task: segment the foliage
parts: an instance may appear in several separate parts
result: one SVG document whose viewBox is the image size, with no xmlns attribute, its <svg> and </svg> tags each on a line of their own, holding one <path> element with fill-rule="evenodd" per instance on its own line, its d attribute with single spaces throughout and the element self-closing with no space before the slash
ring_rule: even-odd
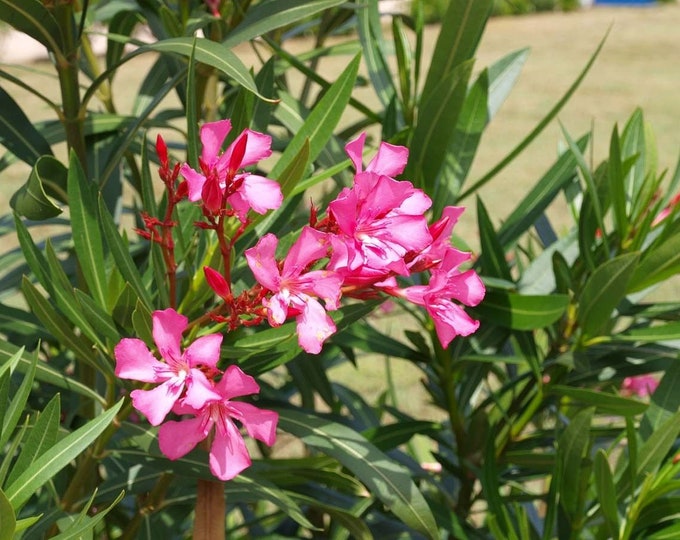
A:
<svg viewBox="0 0 680 540">
<path fill-rule="evenodd" d="M 33 169 L 12 200 L 13 215 L 0 219 L 0 234 L 20 244 L 0 254 L 0 444 L 0 537 L 186 538 L 205 513 L 196 503 L 211 476 L 203 448 L 170 462 L 157 443 L 157 428 L 134 415 L 129 393 L 148 389 L 116 377 L 115 348 L 125 338 L 154 346 L 152 313 L 173 306 L 190 319 L 189 339 L 222 333 L 220 371 L 236 365 L 258 381 L 261 405 L 278 413 L 281 446 L 252 445 L 253 465 L 217 488 L 227 500 L 226 524 L 218 512 L 218 526 L 231 537 L 294 538 L 316 535 L 331 538 L 670 538 L 677 534 L 679 465 L 674 458 L 680 426 L 679 368 L 680 304 L 662 293 L 680 269 L 680 220 L 677 207 L 680 167 L 670 175 L 657 169 L 653 135 L 640 110 L 611 132 L 609 158 L 594 166 L 586 156 L 592 134 L 564 135 L 564 146 L 553 165 L 498 226 L 479 197 L 476 201 L 480 249 L 471 267 L 484 278 L 488 296 L 469 313 L 481 321 L 479 332 L 443 347 L 432 321 L 420 309 L 398 301 L 400 334 L 385 333 L 374 313 L 380 301 L 356 301 L 333 313 L 337 331 L 316 356 L 299 348 L 293 323 L 229 328 L 224 322 L 199 318 L 224 301 L 205 266 L 231 271 L 231 281 L 244 291 L 254 283 L 244 253 L 270 232 L 279 236 L 282 256 L 310 219 L 305 197 L 310 187 L 320 209 L 351 183 L 353 175 L 342 146 L 363 131 L 411 150 L 404 176 L 433 199 L 432 216 L 471 198 L 527 146 L 557 114 L 593 64 L 601 43 L 577 80 L 533 131 L 503 160 L 478 179 L 468 177 L 483 134 L 518 77 L 528 51 L 514 51 L 487 68 L 473 70 L 474 54 L 494 3 L 490 0 L 450 0 L 431 61 L 422 56 L 423 10 L 419 1 L 413 17 L 395 15 L 385 29 L 376 2 L 279 0 L 216 2 L 154 0 L 44 3 L 34 0 L 0 0 L 0 19 L 35 38 L 51 52 L 62 101 L 56 103 L 3 70 L 1 80 L 35 94 L 55 112 L 54 119 L 34 124 L 6 91 L 0 91 L 0 140 L 6 150 L 0 168 L 20 159 Z M 172 173 L 154 147 L 152 134 L 163 132 L 172 161 L 201 171 L 199 124 L 231 117 L 230 146 L 245 128 L 271 134 L 275 160 L 255 171 L 277 181 L 285 198 L 279 210 L 250 219 L 238 232 L 194 226 L 206 216 L 197 204 L 162 193 L 152 162 Z M 370 403 L 356 380 L 338 382 L 333 368 L 367 353 L 415 366 L 437 415 L 423 418 L 408 414 L 393 391 Z M 155 58 L 129 111 L 118 110 L 110 83 L 140 54 Z M 624 379 L 653 373 L 661 380 L 648 402 L 620 392 Z M 91 54 L 90 29 L 94 20 L 108 23 L 108 47 L 102 64 Z M 559 235 L 550 223 L 552 204 L 559 196 L 566 199 L 573 224 Z M 325 55 L 346 56 L 346 69 L 327 81 L 314 68 Z M 314 29 L 315 41 L 302 55 L 289 53 L 287 40 Z M 264 63 L 251 69 L 243 65 L 233 48 L 247 45 L 257 50 Z M 153 241 L 150 216 L 162 219 L 168 209 L 166 244 Z M 139 45 L 132 34 L 137 23 L 146 24 L 157 41 Z M 379 106 L 368 106 L 354 90 L 368 84 Z M 416 275 L 400 278 L 399 287 L 426 285 Z M 225 258 L 221 248 L 227 235 L 236 239 Z M 70 159 L 62 162 L 58 146 L 66 141 Z M 368 75 L 359 78 L 359 53 Z M 168 264 L 171 244 L 177 266 Z M 432 463 L 422 464 L 422 446 Z"/>
</svg>

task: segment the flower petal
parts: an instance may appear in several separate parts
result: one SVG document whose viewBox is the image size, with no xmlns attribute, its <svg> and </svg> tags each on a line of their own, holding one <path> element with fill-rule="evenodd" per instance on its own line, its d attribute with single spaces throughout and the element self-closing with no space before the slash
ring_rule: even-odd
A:
<svg viewBox="0 0 680 540">
<path fill-rule="evenodd" d="M 206 181 L 206 177 L 193 169 L 186 163 L 181 166 L 180 171 L 181 175 L 186 179 L 188 187 L 188 199 L 193 202 L 201 200 L 203 187 Z"/>
<path fill-rule="evenodd" d="M 222 396 L 216 392 L 214 387 L 203 372 L 198 369 L 192 369 L 190 375 L 187 379 L 187 389 L 184 397 L 181 401 L 183 406 L 187 406 L 197 410 L 204 408 L 207 403 L 214 401 L 221 401 Z"/>
<path fill-rule="evenodd" d="M 124 379 L 129 379 L 144 382 L 159 382 L 166 379 L 158 375 L 160 372 L 166 370 L 167 366 L 156 359 L 142 340 L 134 338 L 123 338 L 116 346 L 114 350 L 114 355 L 116 360 L 115 375 Z"/>
<path fill-rule="evenodd" d="M 345 146 L 345 151 L 353 163 L 356 172 L 358 173 L 363 171 L 363 151 L 366 137 L 366 133 L 362 132 L 357 138 L 349 142 Z"/>
<path fill-rule="evenodd" d="M 161 424 L 174 405 L 176 400 L 180 397 L 184 388 L 184 382 L 179 382 L 177 378 L 173 378 L 154 388 L 149 390 L 133 390 L 130 395 L 135 408 L 146 416 L 150 424 L 156 426 Z"/>
<path fill-rule="evenodd" d="M 259 393 L 260 387 L 252 376 L 246 374 L 237 365 L 232 365 L 228 367 L 219 383 L 216 386 L 216 390 L 225 400 L 229 400 L 235 397 L 250 395 Z"/>
<path fill-rule="evenodd" d="M 281 279 L 275 257 L 276 250 L 278 243 L 278 239 L 273 234 L 268 233 L 258 241 L 255 246 L 246 250 L 245 255 L 249 266 L 257 281 L 266 288 L 272 291 L 278 292 Z"/>
<path fill-rule="evenodd" d="M 373 172 L 389 176 L 395 176 L 402 173 L 408 160 L 409 153 L 408 148 L 401 146 L 396 146 L 385 142 L 381 142 L 377 153 L 366 168 L 366 171 Z"/>
<path fill-rule="evenodd" d="M 154 340 L 163 359 L 175 361 L 181 358 L 180 344 L 183 332 L 186 328 L 188 324 L 188 319 L 171 308 L 155 311 L 152 316 L 153 325 L 153 334 Z"/>
<path fill-rule="evenodd" d="M 169 421 L 164 423 L 160 428 L 158 434 L 158 441 L 161 452 L 167 457 L 172 460 L 179 459 L 191 451 L 198 443 L 206 438 L 209 432 L 210 424 L 206 422 L 201 416 L 180 421 Z"/>
<path fill-rule="evenodd" d="M 188 348 L 184 351 L 184 357 L 191 368 L 200 365 L 210 366 L 214 368 L 219 360 L 220 356 L 220 348 L 223 338 L 222 334 L 209 334 L 198 338 L 190 344 Z"/>
<path fill-rule="evenodd" d="M 307 352 L 313 354 L 318 354 L 321 350 L 324 341 L 333 334 L 336 330 L 335 324 L 318 301 L 310 297 L 306 303 L 303 312 L 296 318 L 297 322 L 298 341 L 301 347 Z"/>
<path fill-rule="evenodd" d="M 269 446 L 274 444 L 276 437 L 276 430 L 279 414 L 270 410 L 261 409 L 251 404 L 243 402 L 231 402 L 228 408 L 237 410 L 239 414 L 237 418 L 244 426 L 249 436 L 261 441 Z"/>
<path fill-rule="evenodd" d="M 215 437 L 211 447 L 209 460 L 212 473 L 219 479 L 224 481 L 232 479 L 245 469 L 251 465 L 251 460 L 242 436 L 237 428 L 231 420 L 225 418 L 224 426 L 227 432 L 223 432 L 222 429 L 215 429 Z"/>
<path fill-rule="evenodd" d="M 213 165 L 221 152 L 221 148 L 224 141 L 231 128 L 231 123 L 229 119 L 206 123 L 201 126 L 200 131 L 200 137 L 202 145 L 202 152 L 201 157 L 204 163 L 208 165 Z"/>
</svg>

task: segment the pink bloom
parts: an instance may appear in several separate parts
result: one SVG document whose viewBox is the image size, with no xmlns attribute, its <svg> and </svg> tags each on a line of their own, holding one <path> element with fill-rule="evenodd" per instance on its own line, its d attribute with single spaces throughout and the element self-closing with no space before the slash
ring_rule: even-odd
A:
<svg viewBox="0 0 680 540">
<path fill-rule="evenodd" d="M 470 258 L 469 254 L 450 248 L 444 256 L 439 266 L 432 269 L 429 285 L 418 285 L 400 289 L 387 289 L 389 293 L 406 299 L 416 304 L 424 306 L 433 320 L 438 337 L 443 347 L 447 347 L 452 340 L 458 335 L 466 336 L 476 332 L 480 323 L 470 318 L 460 306 L 454 303 L 451 298 L 467 306 L 475 306 L 484 298 L 485 288 L 479 276 L 472 270 L 460 272 L 458 266 Z"/>
<path fill-rule="evenodd" d="M 241 221 L 245 221 L 247 212 L 251 209 L 263 215 L 268 210 L 278 208 L 283 200 L 279 184 L 273 180 L 260 176 L 238 171 L 244 168 L 255 164 L 271 155 L 271 136 L 245 129 L 222 154 L 221 149 L 224 141 L 231 129 L 231 121 L 225 120 L 202 124 L 200 131 L 202 150 L 200 161 L 201 173 L 193 169 L 186 163 L 179 169 L 188 182 L 189 200 L 194 201 L 202 200 L 204 208 L 213 213 L 218 213 L 223 206 L 225 197 Z"/>
<path fill-rule="evenodd" d="M 653 375 L 646 374 L 643 375 L 628 377 L 623 380 L 621 388 L 624 393 L 630 395 L 636 395 L 639 397 L 644 398 L 652 395 L 660 383 Z"/>
<path fill-rule="evenodd" d="M 359 271 L 364 266 L 384 273 L 393 272 L 407 276 L 409 272 L 403 259 L 407 253 L 420 251 L 432 242 L 424 214 L 431 204 L 430 199 L 420 190 L 415 189 L 410 182 L 400 181 L 370 172 L 356 174 L 354 186 L 350 189 L 344 189 L 334 201 L 329 204 L 329 213 L 337 224 L 339 232 L 333 239 L 333 254 L 329 267 L 346 275 Z"/>
<path fill-rule="evenodd" d="M 214 436 L 211 443 L 209 462 L 212 473 L 222 481 L 231 480 L 251 464 L 251 459 L 243 438 L 234 421 L 240 422 L 250 436 L 270 446 L 275 443 L 278 414 L 273 411 L 260 409 L 251 404 L 233 400 L 233 398 L 259 393 L 259 387 L 253 378 L 247 375 L 237 366 L 231 365 L 227 370 L 221 380 L 214 387 L 216 398 L 206 402 L 203 406 L 195 408 L 182 401 L 172 410 L 178 414 L 192 414 L 194 418 L 165 422 L 159 429 L 159 446 L 164 455 L 173 460 L 179 459 L 190 451 L 201 441 L 207 438 L 214 429 Z"/>
<path fill-rule="evenodd" d="M 406 165 L 409 153 L 406 147 L 392 145 L 385 142 L 381 142 L 377 153 L 366 168 L 366 172 L 371 172 L 392 177 L 402 173 Z M 348 143 L 345 147 L 345 151 L 352 161 L 357 173 L 363 172 L 362 156 L 364 148 L 366 136 L 365 132 L 359 135 L 356 139 Z"/>
<path fill-rule="evenodd" d="M 675 208 L 680 202 L 680 192 L 674 196 L 666 207 L 662 210 L 659 213 L 652 222 L 651 226 L 654 227 L 661 223 L 671 215 Z"/>
<path fill-rule="evenodd" d="M 300 346 L 306 351 L 315 354 L 320 352 L 323 342 L 336 331 L 336 327 L 317 298 L 323 299 L 326 309 L 337 309 L 340 297 L 341 277 L 335 273 L 323 270 L 306 271 L 311 264 L 326 256 L 328 249 L 327 235 L 306 226 L 297 241 L 292 245 L 280 271 L 275 256 L 278 240 L 274 235 L 268 234 L 261 238 L 256 246 L 245 251 L 247 261 L 257 281 L 264 287 L 275 294 L 268 299 L 262 300 L 267 312 L 269 323 L 273 326 L 278 326 L 284 323 L 289 314 L 296 315 L 298 338 Z"/>
<path fill-rule="evenodd" d="M 215 399 L 215 394 L 204 372 L 216 370 L 216 365 L 220 356 L 221 334 L 212 334 L 200 337 L 182 352 L 180 347 L 181 337 L 188 324 L 188 319 L 172 309 L 153 312 L 153 337 L 163 362 L 156 359 L 143 341 L 135 338 L 123 338 L 114 349 L 116 362 L 115 373 L 118 377 L 149 383 L 162 383 L 150 390 L 135 390 L 131 392 L 134 407 L 145 415 L 152 425 L 159 425 L 186 389 L 184 400 L 188 405 L 199 408 L 209 399 Z"/>
<path fill-rule="evenodd" d="M 429 231 L 433 239 L 431 244 L 421 251 L 409 266 L 412 271 L 417 271 L 428 268 L 439 263 L 443 259 L 447 252 L 451 247 L 451 237 L 453 229 L 459 218 L 466 208 L 458 207 L 448 206 L 443 209 L 441 218 L 429 226 Z"/>
</svg>

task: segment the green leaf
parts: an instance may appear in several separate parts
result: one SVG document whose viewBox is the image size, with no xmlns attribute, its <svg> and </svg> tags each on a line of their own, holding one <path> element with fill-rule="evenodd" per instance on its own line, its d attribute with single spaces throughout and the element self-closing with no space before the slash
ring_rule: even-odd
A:
<svg viewBox="0 0 680 540">
<path fill-rule="evenodd" d="M 493 119 L 503 103 L 512 90 L 529 55 L 529 48 L 523 48 L 507 55 L 493 64 L 488 69 L 488 120 Z"/>
<path fill-rule="evenodd" d="M 412 421 L 401 421 L 397 423 L 388 425 L 382 425 L 365 430 L 361 434 L 379 449 L 383 451 L 388 451 L 408 442 L 414 436 L 419 434 L 429 436 L 433 435 L 442 429 L 441 424 L 435 422 L 421 421 L 414 420 Z"/>
<path fill-rule="evenodd" d="M 564 314 L 569 302 L 569 296 L 557 294 L 549 295 L 523 295 L 507 292 L 487 290 L 486 296 L 481 304 L 470 311 L 492 324 L 516 330 L 531 330 L 548 326 L 557 321 Z"/>
<path fill-rule="evenodd" d="M 142 50 L 150 50 L 163 53 L 175 53 L 189 58 L 193 55 L 196 61 L 201 62 L 217 69 L 233 79 L 240 85 L 244 87 L 262 99 L 269 100 L 260 94 L 250 72 L 243 64 L 236 54 L 228 47 L 220 43 L 205 39 L 198 39 L 191 37 L 179 37 L 167 39 L 143 46 Z"/>
<path fill-rule="evenodd" d="M 284 198 L 288 197 L 296 187 L 305 174 L 309 163 L 310 149 L 309 140 L 306 139 L 298 154 L 280 175 L 278 179 Z"/>
<path fill-rule="evenodd" d="M 325 147 L 332 135 L 334 130 L 344 113 L 355 83 L 360 62 L 360 56 L 356 55 L 353 59 L 325 93 L 305 120 L 302 128 L 298 130 L 273 168 L 270 174 L 271 178 L 278 178 L 296 158 L 308 140 L 309 148 L 309 161 L 313 162 Z"/>
<path fill-rule="evenodd" d="M 386 59 L 385 46 L 377 1 L 365 3 L 357 14 L 357 29 L 362 47 L 364 60 L 374 89 L 383 108 L 387 107 L 394 98 L 396 92 Z"/>
<path fill-rule="evenodd" d="M 639 253 L 629 253 L 610 259 L 595 269 L 586 282 L 579 297 L 578 314 L 578 319 L 583 335 L 583 341 L 600 334 L 610 321 L 613 310 L 617 307 L 626 294 L 628 283 L 635 270 L 639 257 Z"/>
<path fill-rule="evenodd" d="M 680 523 L 674 523 L 655 531 L 645 534 L 645 540 L 676 540 L 680 535 Z"/>
<path fill-rule="evenodd" d="M 575 175 L 576 160 L 571 152 L 564 152 L 544 175 L 531 189 L 518 205 L 505 220 L 497 233 L 503 248 L 508 249 L 519 239 L 521 235 L 525 234 L 565 186 Z M 585 135 L 576 142 L 576 146 L 581 150 L 585 150 L 589 140 L 589 135 Z"/>
<path fill-rule="evenodd" d="M 11 484 L 6 488 L 5 492 L 13 508 L 18 511 L 23 505 L 40 487 L 85 450 L 110 424 L 121 407 L 124 401 L 122 398 L 118 403 L 64 438 L 38 458 L 27 471 L 23 473 Z"/>
<path fill-rule="evenodd" d="M 680 412 L 677 412 L 660 425 L 658 430 L 652 433 L 648 439 L 640 446 L 638 454 L 638 462 L 637 475 L 640 476 L 648 474 L 653 474 L 661 464 L 671 450 L 680 431 Z"/>
<path fill-rule="evenodd" d="M 621 397 L 616 395 L 588 389 L 569 386 L 555 385 L 550 385 L 549 389 L 551 393 L 570 398 L 572 400 L 594 407 L 600 412 L 612 415 L 629 416 L 633 416 L 644 413 L 648 409 L 648 404 L 638 400 Z"/>
<path fill-rule="evenodd" d="M 619 519 L 617 505 L 617 495 L 612 474 L 610 468 L 607 454 L 603 449 L 599 449 L 595 455 L 594 468 L 594 474 L 597 497 L 603 515 L 610 535 L 613 539 L 617 535 L 619 528 Z"/>
<path fill-rule="evenodd" d="M 639 430 L 643 440 L 646 440 L 653 433 L 658 430 L 663 423 L 680 409 L 680 394 L 677 390 L 680 386 L 680 362 L 671 362 L 660 381 L 659 385 L 652 395 L 650 401 L 650 405 L 641 422 Z"/>
<path fill-rule="evenodd" d="M 52 540 L 80 540 L 88 537 L 92 538 L 94 529 L 119 502 L 123 499 L 125 492 L 121 491 L 114 501 L 106 508 L 97 508 L 96 513 L 92 516 L 86 515 L 96 495 L 96 490 L 90 500 L 81 513 L 75 520 L 73 524 L 60 534 L 52 537 Z"/>
<path fill-rule="evenodd" d="M 39 0 L 0 0 L 0 19 L 21 32 L 26 34 L 43 44 L 52 52 L 60 56 L 63 49 L 63 38 L 58 24 L 50 11 Z"/>
<path fill-rule="evenodd" d="M 0 354 L 0 380 L 4 377 L 6 373 L 13 373 L 25 351 L 24 347 L 17 350 L 7 358 L 2 358 L 3 354 Z M 2 417 L 6 411 L 3 410 L 0 414 L 0 421 L 2 421 Z"/>
<path fill-rule="evenodd" d="M 279 409 L 279 427 L 301 439 L 302 442 L 335 458 L 354 473 L 367 487 L 378 498 L 398 517 L 408 526 L 432 539 L 439 538 L 439 533 L 432 513 L 421 493 L 411 479 L 410 472 L 394 462 L 359 434 L 347 427 L 320 417 L 286 409 Z"/>
<path fill-rule="evenodd" d="M 35 163 L 26 183 L 14 193 L 10 201 L 11 208 L 21 215 L 29 219 L 39 221 L 58 216 L 63 211 L 48 198 L 46 190 L 52 192 L 58 191 L 61 195 L 60 200 L 65 203 L 66 197 L 65 191 L 67 174 L 66 168 L 55 158 L 51 156 L 41 156 Z"/>
<path fill-rule="evenodd" d="M 628 218 L 626 210 L 626 191 L 624 183 L 624 176 L 620 145 L 618 126 L 614 126 L 610 140 L 609 157 L 607 170 L 608 174 L 609 190 L 613 211 L 614 223 L 620 242 L 623 242 L 626 237 L 628 228 Z"/>
<path fill-rule="evenodd" d="M 51 147 L 40 132 L 29 119 L 21 108 L 5 90 L 0 87 L 0 134 L 0 144 L 4 146 L 18 158 L 30 165 L 34 165 L 39 158 L 44 155 L 52 155 Z"/>
<path fill-rule="evenodd" d="M 635 328 L 627 330 L 623 333 L 613 336 L 616 340 L 631 341 L 648 341 L 652 342 L 661 341 L 676 340 L 680 339 L 680 322 L 673 322 L 665 324 L 641 328 Z"/>
<path fill-rule="evenodd" d="M 230 48 L 255 38 L 266 34 L 272 30 L 291 24 L 297 24 L 302 20 L 322 11 L 342 4 L 346 0 L 316 0 L 312 2 L 305 0 L 269 0 L 255 5 L 247 11 L 246 15 L 241 23 L 230 31 L 222 45 Z"/>
<path fill-rule="evenodd" d="M 479 197 L 477 200 L 477 213 L 481 252 L 479 258 L 478 264 L 480 264 L 481 274 L 490 277 L 499 278 L 511 283 L 513 282 L 511 272 L 505 257 L 505 253 L 501 245 L 485 206 Z"/>
<path fill-rule="evenodd" d="M 652 286 L 665 280 L 677 274 L 680 270 L 680 234 L 676 234 L 665 239 L 658 245 L 654 244 L 642 254 L 641 260 L 634 273 L 630 281 L 629 288 L 629 292 L 637 292 Z"/>
<path fill-rule="evenodd" d="M 582 511 L 581 504 L 582 476 L 586 474 L 589 476 L 590 472 L 585 470 L 583 462 L 587 455 L 590 447 L 590 430 L 594 411 L 592 407 L 579 412 L 570 420 L 569 424 L 559 437 L 557 454 L 565 473 L 562 477 L 560 488 L 560 502 L 565 511 L 573 522 L 577 515 Z"/>
<path fill-rule="evenodd" d="M 16 527 L 16 520 L 15 513 L 10 502 L 6 496 L 2 489 L 0 489 L 0 540 L 13 540 Z"/>
<path fill-rule="evenodd" d="M 30 368 L 25 375 L 20 386 L 15 392 L 7 408 L 4 412 L 2 425 L 0 427 L 0 448 L 3 448 L 9 440 L 18 424 L 27 403 L 32 387 L 38 361 L 36 352 L 32 356 L 32 362 Z"/>
<path fill-rule="evenodd" d="M 30 429 L 28 436 L 6 481 L 7 486 L 12 484 L 20 474 L 26 471 L 35 460 L 56 443 L 60 420 L 60 395 L 56 394 L 45 407 L 38 417 L 34 424 Z"/>
<path fill-rule="evenodd" d="M 100 194 L 99 199 L 99 215 L 103 232 L 108 246 L 117 268 L 125 280 L 135 292 L 140 300 L 144 303 L 147 308 L 152 309 L 153 305 L 149 292 L 142 280 L 138 267 L 133 260 L 130 254 L 128 245 L 124 242 L 112 217 L 107 208 L 102 196 Z"/>
<path fill-rule="evenodd" d="M 87 179 L 76 155 L 73 151 L 70 157 L 68 176 L 68 193 L 74 246 L 83 275 L 93 297 L 101 307 L 106 308 L 107 289 L 104 250 L 100 228 L 95 184 Z"/>
</svg>

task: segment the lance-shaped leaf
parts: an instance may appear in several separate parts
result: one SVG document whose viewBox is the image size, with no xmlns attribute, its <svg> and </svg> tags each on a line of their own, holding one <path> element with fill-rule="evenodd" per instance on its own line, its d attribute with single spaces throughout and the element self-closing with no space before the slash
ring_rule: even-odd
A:
<svg viewBox="0 0 680 540">
<path fill-rule="evenodd" d="M 67 170 L 60 161 L 51 156 L 42 156 L 36 161 L 27 181 L 11 198 L 10 205 L 18 214 L 32 220 L 45 220 L 61 214 L 62 210 L 48 197 L 48 193 L 58 198 L 62 203 L 67 201 L 66 191 L 67 177 Z"/>
<path fill-rule="evenodd" d="M 0 426 L 0 448 L 4 447 L 10 439 L 24 411 L 31 391 L 36 370 L 37 360 L 37 352 L 32 355 L 31 367 L 25 375 L 21 384 L 14 394 L 9 404 L 3 412 L 2 419 L 2 423 Z M 4 402 L 1 406 L 5 407 Z"/>
<path fill-rule="evenodd" d="M 473 314 L 492 324 L 516 330 L 531 330 L 548 326 L 555 323 L 563 314 L 568 306 L 569 296 L 560 294 L 546 295 L 523 295 L 502 291 L 488 291 L 483 302 L 478 306 L 470 310 Z"/>
<path fill-rule="evenodd" d="M 16 29 L 28 35 L 43 44 L 49 50 L 59 56 L 63 49 L 63 38 L 57 21 L 43 3 L 37 0 L 0 0 L 0 19 Z"/>
<path fill-rule="evenodd" d="M 574 401 L 583 403 L 589 406 L 593 406 L 599 411 L 610 415 L 633 416 L 643 413 L 648 408 L 648 404 L 641 401 L 599 391 L 569 386 L 555 385 L 551 385 L 549 389 L 551 393 L 567 397 Z"/>
<path fill-rule="evenodd" d="M 573 522 L 582 511 L 581 492 L 588 485 L 583 482 L 580 476 L 591 473 L 585 469 L 583 462 L 587 455 L 590 448 L 590 431 L 594 408 L 588 408 L 579 412 L 570 420 L 569 424 L 560 436 L 558 442 L 557 456 L 561 463 L 564 474 L 561 479 L 560 492 L 560 502 L 569 517 Z"/>
<path fill-rule="evenodd" d="M 255 5 L 248 11 L 240 24 L 229 33 L 222 44 L 228 47 L 232 47 L 268 33 L 272 30 L 294 23 L 296 24 L 303 19 L 325 10 L 342 4 L 346 0 L 316 0 L 312 2 L 305 0 L 269 0 Z"/>
<path fill-rule="evenodd" d="M 41 155 L 52 155 L 51 147 L 37 128 L 33 125 L 24 112 L 14 100 L 4 89 L 0 88 L 0 133 L 0 144 L 4 146 L 18 158 L 32 166 Z"/>
<path fill-rule="evenodd" d="M 643 253 L 639 264 L 635 270 L 630 282 L 629 287 L 630 292 L 637 292 L 654 285 L 680 272 L 680 234 L 676 234 L 668 237 L 658 244 L 653 244 L 648 250 Z"/>
<path fill-rule="evenodd" d="M 4 492 L 0 488 L 0 540 L 13 540 L 16 527 L 16 518 L 15 513 L 11 505 Z"/>
<path fill-rule="evenodd" d="M 610 320 L 613 311 L 625 296 L 627 289 L 628 283 L 635 270 L 639 257 L 639 253 L 632 253 L 619 256 L 607 261 L 596 269 L 587 280 L 579 297 L 578 318 L 584 341 L 591 337 L 597 336 L 605 327 Z"/>
<path fill-rule="evenodd" d="M 598 500 L 600 504 L 601 511 L 610 534 L 612 538 L 617 534 L 619 527 L 619 521 L 617 505 L 617 496 L 612 473 L 609 464 L 607 455 L 603 449 L 599 449 L 595 456 L 594 467 L 595 486 Z"/>
<path fill-rule="evenodd" d="M 398 517 L 408 526 L 432 539 L 439 538 L 437 527 L 431 511 L 426 501 L 412 480 L 409 471 L 393 461 L 358 433 L 348 427 L 320 417 L 286 409 L 279 409 L 279 427 L 301 439 L 306 444 L 336 459 L 355 474 L 367 487 L 372 494 L 377 497 Z"/>
<path fill-rule="evenodd" d="M 262 99 L 269 100 L 260 94 L 250 72 L 232 50 L 223 44 L 206 39 L 196 39 L 192 37 L 180 37 L 167 39 L 143 46 L 144 50 L 178 54 L 189 58 L 193 56 L 197 62 L 201 62 L 217 69 L 230 77 L 240 85 L 249 90 Z"/>
<path fill-rule="evenodd" d="M 113 420 L 123 403 L 122 398 L 118 403 L 83 426 L 65 437 L 39 457 L 28 470 L 23 473 L 11 484 L 7 486 L 5 493 L 14 510 L 18 511 L 35 492 L 40 487 L 85 450 L 109 425 Z"/>
<path fill-rule="evenodd" d="M 68 191 L 74 246 L 82 272 L 91 294 L 101 307 L 107 308 L 107 287 L 105 267 L 104 248 L 100 228 L 95 184 L 87 179 L 76 155 L 73 151 L 70 158 L 68 176 Z"/>
</svg>

